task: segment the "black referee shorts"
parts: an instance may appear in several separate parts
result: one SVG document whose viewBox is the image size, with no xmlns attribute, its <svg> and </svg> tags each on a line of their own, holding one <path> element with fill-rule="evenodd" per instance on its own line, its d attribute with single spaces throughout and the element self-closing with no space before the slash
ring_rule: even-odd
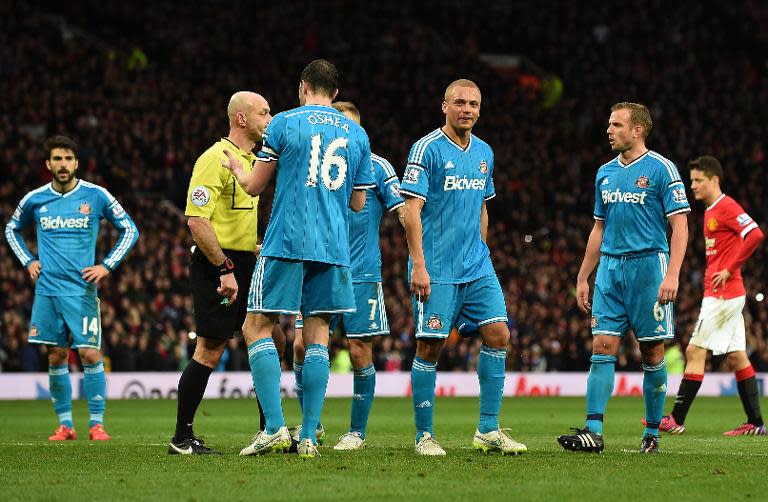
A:
<svg viewBox="0 0 768 502">
<path fill-rule="evenodd" d="M 190 268 L 190 280 L 194 306 L 194 316 L 197 329 L 197 335 L 205 338 L 220 339 L 224 340 L 232 338 L 234 333 L 241 330 L 247 311 L 247 300 L 250 283 L 257 259 L 253 252 L 227 250 L 223 250 L 225 255 L 232 260 L 235 266 L 235 276 L 238 287 L 237 297 L 233 305 L 226 305 L 221 302 L 226 298 L 218 294 L 217 289 L 220 285 L 220 276 L 218 267 L 211 264 L 197 246 L 192 254 Z"/>
</svg>

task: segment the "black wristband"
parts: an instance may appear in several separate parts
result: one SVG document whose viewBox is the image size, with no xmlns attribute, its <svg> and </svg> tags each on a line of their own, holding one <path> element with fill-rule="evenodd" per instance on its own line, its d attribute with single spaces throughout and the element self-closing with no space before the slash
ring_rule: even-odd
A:
<svg viewBox="0 0 768 502">
<path fill-rule="evenodd" d="M 226 275 L 235 271 L 235 266 L 232 260 L 228 258 L 219 266 L 219 270 L 220 276 Z"/>
</svg>

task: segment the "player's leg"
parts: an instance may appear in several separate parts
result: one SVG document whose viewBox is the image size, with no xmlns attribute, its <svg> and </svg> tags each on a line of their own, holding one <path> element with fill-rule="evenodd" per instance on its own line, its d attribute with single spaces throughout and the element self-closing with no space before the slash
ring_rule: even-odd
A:
<svg viewBox="0 0 768 502">
<path fill-rule="evenodd" d="M 621 263 L 619 259 L 603 256 L 598 267 L 592 304 L 591 330 L 593 337 L 593 350 L 587 383 L 586 400 L 586 421 L 584 429 L 576 428 L 574 434 L 565 434 L 558 437 L 559 445 L 568 450 L 600 453 L 604 450 L 603 431 L 604 414 L 614 387 L 616 358 L 622 338 L 628 327 L 628 319 L 624 304 L 624 293 L 621 283 Z"/>
<path fill-rule="evenodd" d="M 72 417 L 72 390 L 68 364 L 68 340 L 66 328 L 63 319 L 58 315 L 54 297 L 36 295 L 34 299 L 28 340 L 29 344 L 41 344 L 47 346 L 49 370 L 49 388 L 54 409 L 59 421 L 59 426 L 49 440 L 61 440 L 76 439 Z"/>
<path fill-rule="evenodd" d="M 329 327 L 330 315 L 310 315 L 304 318 L 304 328 L 302 333 L 306 348 L 302 372 L 304 395 L 302 426 L 299 437 L 299 443 L 307 439 L 311 440 L 314 445 L 318 444 L 316 433 L 319 424 L 330 372 L 330 364 L 328 351 Z"/>
<path fill-rule="evenodd" d="M 303 319 L 300 315 L 296 317 L 295 326 L 295 334 L 293 348 L 293 368 L 295 379 L 295 387 L 299 406 L 303 415 L 303 373 L 302 373 L 305 356 L 305 347 L 303 339 Z"/>
<path fill-rule="evenodd" d="M 87 401 L 89 413 L 89 436 L 91 440 L 110 440 L 111 438 L 106 432 L 103 425 L 106 406 L 106 393 L 107 389 L 106 378 L 101 351 L 95 348 L 79 347 L 78 349 L 83 366 L 84 378 L 84 390 Z"/>
<path fill-rule="evenodd" d="M 373 339 L 369 337 L 359 338 L 348 338 L 349 350 L 354 373 L 353 382 L 353 397 L 351 410 L 350 433 L 357 435 L 365 442 L 367 425 L 374 397 L 376 381 L 376 371 L 373 364 Z"/>
<path fill-rule="evenodd" d="M 693 337 L 685 351 L 686 364 L 685 371 L 676 395 L 673 408 L 669 416 L 662 418 L 660 430 L 674 434 L 682 434 L 685 430 L 685 420 L 692 404 L 695 399 L 703 381 L 706 363 L 707 349 L 693 344 L 697 343 L 695 330 Z"/>
<path fill-rule="evenodd" d="M 94 295 L 82 295 L 84 296 L 61 297 L 56 299 L 57 310 L 60 314 L 72 335 L 72 348 L 78 350 L 84 370 L 84 392 L 87 400 L 90 417 L 89 424 L 91 440 L 110 440 L 110 436 L 104 431 L 103 423 L 106 406 L 106 377 L 102 360 L 101 345 L 102 338 L 99 299 Z"/>
<path fill-rule="evenodd" d="M 640 342 L 641 359 L 644 374 L 643 383 L 643 392 L 646 414 L 645 418 L 646 422 L 641 452 L 648 453 L 653 453 L 658 451 L 659 428 L 662 418 L 667 389 L 667 372 L 665 356 L 665 349 L 663 340 Z"/>
<path fill-rule="evenodd" d="M 292 443 L 285 423 L 281 401 L 280 388 L 281 368 L 278 350 L 272 335 L 280 313 L 294 315 L 298 313 L 301 301 L 301 283 L 303 275 L 303 262 L 260 256 L 251 281 L 248 298 L 248 313 L 242 328 L 243 334 L 247 347 L 254 389 L 263 409 L 267 426 L 253 438 L 252 444 L 242 450 L 241 455 L 263 454 L 272 451 L 287 451 Z"/>
<path fill-rule="evenodd" d="M 317 429 L 319 425 L 330 372 L 330 362 L 328 353 L 329 323 L 332 315 L 355 311 L 355 302 L 349 267 L 316 262 L 305 262 L 302 292 L 301 308 L 304 321 L 304 328 L 302 334 L 305 347 L 304 365 L 302 371 L 303 395 L 303 418 L 298 450 L 299 456 L 307 458 L 317 456 Z"/>
<path fill-rule="evenodd" d="M 47 439 L 52 440 L 63 440 L 76 439 L 72 416 L 72 390 L 70 376 L 68 368 L 68 348 L 49 345 L 48 350 L 49 374 L 49 387 L 54 410 L 59 420 L 59 426 L 54 433 Z"/>
<path fill-rule="evenodd" d="M 353 396 L 349 431 L 340 438 L 339 442 L 334 448 L 338 450 L 354 450 L 364 447 L 368 420 L 374 399 L 376 380 L 376 372 L 373 362 L 373 336 L 388 336 L 390 332 L 385 305 L 382 284 L 378 282 L 358 282 L 353 285 L 357 312 L 344 314 L 340 321 L 347 339 L 354 373 L 353 384 Z"/>
<path fill-rule="evenodd" d="M 645 428 L 640 450 L 644 453 L 655 453 L 659 451 L 659 429 L 662 419 L 667 390 L 667 373 L 664 342 L 674 338 L 674 315 L 672 302 L 662 305 L 658 303 L 658 290 L 667 272 L 668 255 L 664 253 L 652 253 L 625 261 L 623 286 L 626 290 L 625 301 L 630 323 L 640 346 L 642 367 L 644 372 L 643 391 L 645 406 Z"/>
<path fill-rule="evenodd" d="M 741 313 L 745 299 L 744 297 L 727 300 L 729 310 L 736 312 L 729 323 L 732 335 L 727 354 L 727 361 L 731 370 L 735 372 L 739 394 L 748 422 L 724 434 L 729 436 L 742 435 L 766 435 L 766 428 L 761 413 L 759 400 L 760 392 L 757 381 L 755 371 L 746 353 L 746 342 L 744 320 Z"/>
</svg>

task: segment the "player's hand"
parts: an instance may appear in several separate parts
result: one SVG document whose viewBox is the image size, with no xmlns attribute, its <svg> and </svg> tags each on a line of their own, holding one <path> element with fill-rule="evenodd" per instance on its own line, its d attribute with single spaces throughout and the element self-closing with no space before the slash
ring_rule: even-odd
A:
<svg viewBox="0 0 768 502">
<path fill-rule="evenodd" d="M 658 291 L 657 300 L 660 305 L 665 305 L 676 300 L 678 290 L 679 282 L 678 278 L 667 275 L 663 280 Z"/>
<path fill-rule="evenodd" d="M 576 291 L 577 305 L 579 309 L 588 314 L 591 310 L 591 304 L 589 300 L 590 289 L 587 281 L 583 281 L 581 282 L 577 282 Z"/>
<path fill-rule="evenodd" d="M 715 293 L 720 286 L 725 286 L 726 282 L 731 278 L 732 274 L 728 269 L 724 269 L 712 275 L 712 289 Z"/>
<path fill-rule="evenodd" d="M 431 292 L 430 277 L 425 266 L 413 266 L 411 274 L 410 287 L 411 293 L 417 297 L 418 301 L 425 303 L 428 301 Z"/>
<path fill-rule="evenodd" d="M 238 159 L 230 152 L 225 149 L 224 153 L 228 159 L 221 161 L 222 166 L 229 170 L 235 177 L 239 182 L 244 173 L 242 165 Z"/>
<path fill-rule="evenodd" d="M 234 273 L 231 273 L 220 276 L 220 285 L 217 289 L 218 294 L 224 297 L 222 304 L 229 306 L 233 305 L 237 297 L 238 289 L 238 285 L 235 278 Z"/>
<path fill-rule="evenodd" d="M 254 252 L 254 253 L 257 258 L 259 256 L 262 249 L 262 245 L 261 244 L 257 244 L 255 249 Z"/>
<path fill-rule="evenodd" d="M 100 281 L 110 273 L 102 264 L 87 267 L 82 270 L 82 277 L 86 282 L 91 283 L 98 285 Z"/>
<path fill-rule="evenodd" d="M 41 272 L 41 265 L 39 260 L 33 260 L 27 267 L 30 277 L 34 283 L 39 276 Z"/>
</svg>

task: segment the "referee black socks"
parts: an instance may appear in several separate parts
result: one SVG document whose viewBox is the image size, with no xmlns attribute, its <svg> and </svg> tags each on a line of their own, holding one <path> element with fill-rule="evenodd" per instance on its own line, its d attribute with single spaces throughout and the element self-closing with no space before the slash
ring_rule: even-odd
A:
<svg viewBox="0 0 768 502">
<path fill-rule="evenodd" d="M 178 443 L 192 436 L 193 434 L 193 423 L 196 411 L 202 399 L 206 389 L 208 381 L 213 369 L 191 359 L 181 375 L 178 386 L 178 398 L 176 430 L 173 441 Z"/>
</svg>

